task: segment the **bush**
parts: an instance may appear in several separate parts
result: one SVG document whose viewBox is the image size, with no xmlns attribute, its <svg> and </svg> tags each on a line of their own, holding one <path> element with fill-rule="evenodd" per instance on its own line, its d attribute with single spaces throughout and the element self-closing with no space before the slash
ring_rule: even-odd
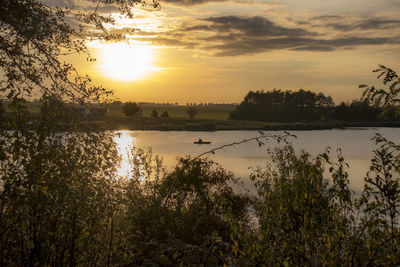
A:
<svg viewBox="0 0 400 267">
<path fill-rule="evenodd" d="M 162 118 L 169 118 L 169 115 L 167 111 L 164 111 L 161 115 Z"/>
<path fill-rule="evenodd" d="M 8 141 L 0 144 L 3 153 L 1 161 L 1 192 L 0 196 L 1 214 L 0 227 L 2 231 L 0 243 L 0 252 L 1 264 L 25 266 L 30 265 L 49 265 L 60 266 L 77 264 L 81 265 L 106 264 L 108 252 L 112 249 L 108 245 L 112 230 L 108 227 L 116 204 L 115 193 L 117 189 L 114 173 L 118 158 L 114 146 L 107 134 L 83 134 L 43 135 L 29 131 L 2 132 L 1 137 Z"/>
<path fill-rule="evenodd" d="M 158 112 L 156 110 L 152 110 L 151 115 L 152 118 L 157 119 L 158 117 Z"/>
<path fill-rule="evenodd" d="M 213 162 L 199 159 L 181 158 L 173 171 L 151 181 L 146 181 L 144 187 L 131 187 L 134 191 L 128 191 L 130 203 L 127 209 L 136 212 L 128 213 L 129 219 L 135 229 L 135 240 L 149 241 L 156 240 L 164 242 L 172 238 L 185 242 L 199 245 L 203 243 L 205 237 L 215 234 L 229 240 L 229 224 L 232 219 L 243 225 L 247 224 L 247 216 L 245 211 L 248 203 L 248 198 L 243 195 L 235 194 L 231 186 L 237 182 L 232 175 Z"/>
<path fill-rule="evenodd" d="M 334 178 L 333 183 L 324 175 L 325 165 L 330 162 L 327 152 L 313 159 L 306 151 L 296 155 L 292 146 L 287 146 L 275 150 L 272 155 L 274 164 L 267 167 L 264 171 L 260 169 L 254 172 L 251 177 L 255 182 L 258 192 L 258 197 L 255 201 L 254 208 L 259 224 L 259 228 L 251 240 L 248 253 L 257 263 L 270 265 L 291 264 L 299 265 L 316 264 L 328 265 L 334 263 L 339 264 L 345 258 L 339 250 L 335 252 L 336 246 L 345 244 L 335 244 L 337 235 L 341 234 L 346 235 L 349 231 L 347 223 L 348 219 L 342 213 L 351 202 L 349 198 L 350 192 L 347 187 L 348 182 L 347 175 L 343 169 L 343 164 L 340 157 L 337 170 L 331 169 Z"/>
<path fill-rule="evenodd" d="M 134 115 L 140 115 L 142 113 L 142 109 L 138 104 L 131 102 L 127 102 L 122 106 L 122 110 L 125 115 L 129 117 L 132 117 Z"/>
</svg>

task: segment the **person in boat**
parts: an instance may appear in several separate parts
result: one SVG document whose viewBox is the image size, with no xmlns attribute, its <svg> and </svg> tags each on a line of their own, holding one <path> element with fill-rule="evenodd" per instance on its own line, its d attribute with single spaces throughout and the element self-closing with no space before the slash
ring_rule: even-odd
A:
<svg viewBox="0 0 400 267">
<path fill-rule="evenodd" d="M 198 141 L 198 143 L 202 143 L 203 142 L 201 138 L 199 138 Z"/>
</svg>

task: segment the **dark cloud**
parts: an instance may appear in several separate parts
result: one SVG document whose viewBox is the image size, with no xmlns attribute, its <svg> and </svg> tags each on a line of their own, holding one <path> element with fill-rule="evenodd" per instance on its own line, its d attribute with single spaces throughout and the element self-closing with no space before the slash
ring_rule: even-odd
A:
<svg viewBox="0 0 400 267">
<path fill-rule="evenodd" d="M 262 39 L 248 38 L 233 42 L 228 42 L 221 44 L 208 47 L 208 49 L 216 50 L 216 56 L 233 56 L 249 54 L 253 54 L 275 50 L 281 50 L 312 51 L 332 51 L 341 48 L 351 48 L 366 45 L 396 44 L 398 40 L 397 39 L 383 38 L 367 38 L 353 37 L 334 39 L 329 40 L 310 38 L 287 37 L 285 38 L 270 38 Z"/>
<path fill-rule="evenodd" d="M 180 31 L 191 37 L 191 40 L 200 33 L 205 37 L 197 37 L 198 47 L 208 50 L 215 51 L 215 55 L 220 56 L 232 56 L 250 54 L 254 54 L 269 51 L 286 49 L 286 50 L 309 51 L 331 51 L 341 48 L 352 48 L 360 46 L 371 45 L 396 44 L 398 40 L 392 37 L 391 38 L 361 37 L 357 36 L 337 37 L 328 38 L 324 35 L 309 31 L 300 27 L 292 28 L 281 26 L 265 18 L 257 16 L 255 17 L 221 16 L 223 17 L 212 17 L 199 20 L 196 25 L 192 26 L 183 27 Z M 340 16 L 330 16 L 329 19 L 336 19 L 341 18 Z M 368 27 L 366 23 L 364 27 Z"/>
<path fill-rule="evenodd" d="M 205 4 L 207 3 L 224 2 L 228 1 L 241 4 L 246 4 L 246 5 L 254 3 L 261 5 L 273 7 L 278 7 L 282 6 L 282 4 L 278 2 L 270 1 L 266 2 L 262 1 L 255 1 L 255 2 L 247 0 L 161 0 L 160 2 L 161 4 L 165 3 L 176 4 L 174 5 L 185 6 L 191 6 Z"/>
<path fill-rule="evenodd" d="M 151 41 L 153 45 L 164 46 L 177 47 L 181 47 L 187 49 L 193 49 L 197 47 L 199 43 L 195 42 L 186 41 L 181 41 L 175 38 L 159 37 L 157 38 L 151 38 L 153 39 L 145 38 L 136 38 L 134 39 L 138 41 L 149 42 L 151 39 Z"/>
<path fill-rule="evenodd" d="M 307 24 L 311 25 L 315 25 L 315 24 L 334 29 L 338 31 L 346 32 L 350 31 L 369 30 L 399 29 L 400 27 L 400 19 L 392 19 L 372 17 L 373 18 L 358 17 L 353 15 L 341 16 L 331 15 L 333 16 L 316 16 L 307 21 L 303 21 L 297 22 L 299 26 Z"/>
<path fill-rule="evenodd" d="M 340 31 L 364 30 L 376 30 L 391 29 L 395 29 L 400 28 L 400 20 L 393 20 L 373 19 L 365 19 L 360 22 L 346 23 L 348 24 L 342 23 L 329 23 L 325 25 Z"/>
<path fill-rule="evenodd" d="M 238 31 L 244 33 L 249 36 L 268 36 L 272 37 L 287 36 L 299 36 L 310 35 L 311 33 L 303 29 L 299 28 L 295 29 L 283 27 L 276 24 L 265 18 L 257 16 L 253 17 L 224 16 L 222 17 L 215 17 L 204 19 L 203 21 L 212 23 L 210 27 L 209 25 L 209 30 L 213 30 L 219 32 L 223 32 Z"/>
<path fill-rule="evenodd" d="M 300 51 L 318 51 L 322 52 L 333 51 L 334 49 L 333 47 L 324 45 L 313 44 L 311 45 L 307 45 L 294 48 L 291 50 Z"/>
<path fill-rule="evenodd" d="M 324 15 L 322 16 L 316 16 L 311 19 L 314 20 L 325 20 L 323 21 L 330 20 L 339 20 L 344 18 L 344 16 L 336 15 Z"/>
<path fill-rule="evenodd" d="M 136 32 L 135 34 L 141 36 L 139 40 L 150 41 L 155 45 L 171 46 L 209 51 L 217 56 L 233 56 L 254 54 L 276 50 L 317 51 L 333 51 L 339 49 L 353 49 L 361 46 L 376 45 L 396 45 L 399 43 L 400 35 L 393 35 L 386 37 L 381 37 L 384 35 L 374 35 L 369 32 L 362 34 L 363 30 L 341 36 L 328 30 L 330 26 L 325 26 L 325 31 L 314 32 L 306 29 L 311 25 L 298 25 L 294 27 L 288 27 L 280 25 L 266 18 L 257 16 L 253 17 L 229 16 L 221 16 L 205 18 L 182 24 L 175 29 L 167 32 L 158 33 L 154 32 Z M 377 25 L 372 19 L 364 22 L 357 25 L 362 28 L 369 29 L 370 25 Z M 381 27 L 386 27 L 398 22 L 394 20 L 379 20 Z M 341 18 L 338 16 L 330 16 L 331 20 Z"/>
<path fill-rule="evenodd" d="M 224 2 L 228 0 L 162 0 L 161 3 L 170 3 L 178 5 L 187 6 L 197 5 L 204 4 L 210 2 Z"/>
</svg>

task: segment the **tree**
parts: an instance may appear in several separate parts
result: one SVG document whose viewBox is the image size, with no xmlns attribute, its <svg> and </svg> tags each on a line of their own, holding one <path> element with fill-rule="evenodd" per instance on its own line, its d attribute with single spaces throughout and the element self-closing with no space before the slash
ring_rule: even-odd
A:
<svg viewBox="0 0 400 267">
<path fill-rule="evenodd" d="M 98 0 L 93 7 L 93 1 L 80 0 L 86 11 L 53 7 L 45 4 L 46 0 L 2 0 L 0 6 L 0 94 L 9 101 L 13 131 L 0 131 L 0 230 L 0 266 L 16 265 L 21 266 L 106 266 L 123 264 L 112 262 L 117 250 L 115 242 L 116 232 L 114 227 L 118 200 L 115 167 L 118 162 L 118 154 L 113 143 L 114 135 L 101 131 L 70 131 L 73 126 L 60 134 L 52 126 L 54 122 L 51 106 L 55 103 L 50 99 L 57 99 L 74 103 L 98 102 L 108 97 L 112 91 L 93 84 L 89 76 L 80 74 L 75 67 L 64 60 L 71 54 L 83 54 L 89 61 L 93 61 L 86 47 L 86 38 L 107 40 L 123 38 L 122 35 L 111 34 L 105 27 L 105 23 L 113 23 L 112 17 L 97 13 L 99 5 L 116 11 L 132 17 L 132 6 L 141 0 Z M 28 122 L 28 114 L 23 96 L 28 97 L 42 95 L 41 101 L 43 105 L 40 115 L 32 128 Z M 68 3 L 73 1 L 58 1 Z"/>
<path fill-rule="evenodd" d="M 152 117 L 155 119 L 159 118 L 158 117 L 158 112 L 155 110 L 153 110 L 151 114 L 151 118 Z"/>
<path fill-rule="evenodd" d="M 331 97 L 327 97 L 322 93 L 317 94 L 313 92 L 300 89 L 298 92 L 287 91 L 275 90 L 265 92 L 263 91 L 251 91 L 247 94 L 242 102 L 230 113 L 230 119 L 253 120 L 275 122 L 313 121 L 328 117 L 328 112 L 330 112 L 334 104 Z"/>
<path fill-rule="evenodd" d="M 295 265 L 323 266 L 328 265 L 349 265 L 344 263 L 346 252 L 342 251 L 344 242 L 340 239 L 339 244 L 337 237 L 347 234 L 347 221 L 345 216 L 346 206 L 351 205 L 351 193 L 348 187 L 348 181 L 345 165 L 340 155 L 337 162 L 330 157 L 329 150 L 315 158 L 308 153 L 303 151 L 297 154 L 291 144 L 270 151 L 272 159 L 267 168 L 256 170 L 250 177 L 255 183 L 259 195 L 254 201 L 254 212 L 260 227 L 255 233 L 253 242 L 249 249 L 256 261 L 256 265 L 263 265 L 272 266 L 281 265 L 284 261 L 286 266 Z M 329 243 L 330 249 L 326 249 L 326 243 Z"/>
<path fill-rule="evenodd" d="M 142 112 L 142 108 L 136 103 L 132 102 L 128 102 L 123 105 L 122 110 L 125 115 L 129 117 L 132 117 L 133 115 L 140 114 Z"/>
<path fill-rule="evenodd" d="M 62 95 L 64 100 L 79 102 L 97 101 L 103 99 L 111 94 L 111 90 L 93 84 L 89 76 L 80 74 L 74 66 L 65 60 L 66 56 L 73 54 L 81 54 L 86 55 L 88 61 L 95 61 L 90 55 L 86 45 L 88 38 L 92 40 L 121 40 L 126 37 L 122 34 L 117 34 L 106 28 L 106 24 L 114 24 L 114 18 L 109 14 L 105 15 L 99 12 L 100 8 L 108 7 L 113 9 L 113 13 L 118 12 L 127 17 L 133 17 L 133 7 L 140 2 L 144 4 L 144 0 L 98 0 L 94 6 L 92 0 L 82 0 L 79 4 L 83 9 L 63 7 L 59 2 L 57 7 L 49 5 L 49 1 L 31 0 L 2 0 L 0 7 L 0 73 L 0 91 L 10 99 L 21 95 L 30 96 L 35 94 Z M 155 7 L 160 6 L 156 0 L 151 3 Z M 71 1 L 60 1 L 67 4 Z"/>
<path fill-rule="evenodd" d="M 162 118 L 169 118 L 169 114 L 168 111 L 164 111 L 161 115 Z"/>
<path fill-rule="evenodd" d="M 189 107 L 186 112 L 192 121 L 197 114 L 198 113 L 196 109 L 192 107 Z"/>
<path fill-rule="evenodd" d="M 0 119 L 2 118 L 4 111 L 5 113 L 3 106 L 3 104 L 0 100 Z"/>
</svg>

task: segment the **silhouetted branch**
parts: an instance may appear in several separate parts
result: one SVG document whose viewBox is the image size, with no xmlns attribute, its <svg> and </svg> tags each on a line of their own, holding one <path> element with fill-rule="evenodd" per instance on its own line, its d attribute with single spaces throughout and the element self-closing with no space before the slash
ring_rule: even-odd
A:
<svg viewBox="0 0 400 267">
<path fill-rule="evenodd" d="M 215 154 L 215 152 L 224 148 L 242 144 L 247 143 L 251 141 L 257 141 L 259 146 L 266 145 L 261 141 L 259 140 L 263 139 L 267 139 L 268 140 L 270 138 L 275 139 L 279 142 L 284 141 L 287 139 L 285 138 L 292 137 L 297 138 L 297 136 L 289 133 L 290 132 L 285 131 L 285 135 L 276 135 L 278 134 L 271 135 L 267 135 L 261 131 L 258 132 L 262 135 L 256 137 L 245 139 L 241 141 L 231 143 L 222 145 L 222 146 L 217 147 L 210 150 L 202 153 L 192 159 L 191 161 L 195 160 L 205 155 L 210 154 Z"/>
<path fill-rule="evenodd" d="M 284 131 L 285 135 L 273 134 L 268 135 L 261 131 L 259 131 L 260 135 L 259 136 L 246 139 L 244 139 L 241 141 L 231 143 L 223 145 L 202 153 L 191 159 L 187 161 L 185 165 L 183 166 L 182 167 L 182 171 L 183 170 L 188 167 L 190 163 L 208 154 L 215 154 L 215 152 L 224 148 L 242 144 L 247 143 L 253 141 L 257 141 L 259 147 L 266 144 L 260 140 L 276 139 L 277 143 L 284 142 L 288 142 L 285 140 L 289 137 L 297 138 L 297 136 L 289 133 L 290 132 Z M 165 208 L 172 194 L 174 186 L 175 186 L 177 182 L 177 178 L 172 184 L 166 198 L 165 199 L 163 204 L 162 207 Z"/>
</svg>

